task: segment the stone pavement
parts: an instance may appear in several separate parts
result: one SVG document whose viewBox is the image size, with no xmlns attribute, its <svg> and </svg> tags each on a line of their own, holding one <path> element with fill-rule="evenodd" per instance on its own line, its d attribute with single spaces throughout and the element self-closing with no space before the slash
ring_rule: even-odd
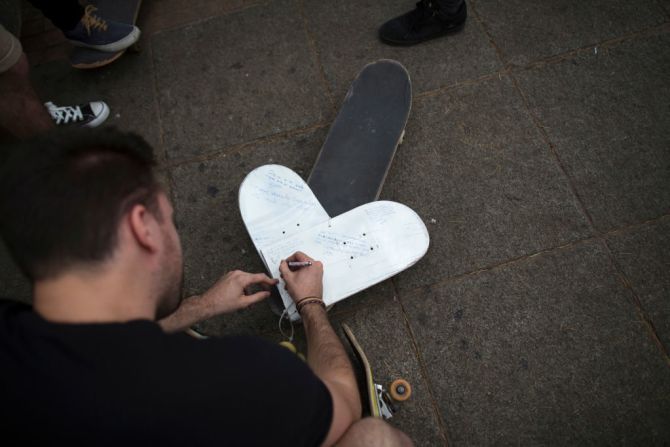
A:
<svg viewBox="0 0 670 447">
<path fill-rule="evenodd" d="M 40 46 L 40 32 L 33 35 L 34 81 L 44 98 L 67 104 L 101 97 L 112 106 L 111 124 L 140 133 L 154 145 L 174 201 L 185 254 L 185 286 L 189 294 L 203 291 L 222 273 L 235 267 L 259 272 L 262 268 L 237 211 L 237 189 L 245 174 L 260 164 L 281 163 L 307 176 L 351 80 L 364 65 L 381 57 L 403 62 L 412 76 L 415 97 L 404 143 L 399 149 L 382 195 L 410 206 L 424 218 L 432 237 L 426 257 L 408 271 L 338 305 L 330 312 L 335 323 L 348 322 L 367 352 L 382 383 L 404 376 L 416 391 L 392 421 L 420 445 L 559 444 L 611 444 L 666 445 L 670 443 L 670 74 L 670 1 L 470 0 L 470 18 L 462 34 L 410 48 L 390 48 L 379 43 L 375 31 L 382 22 L 413 7 L 413 0 L 144 0 L 140 23 L 144 33 L 141 54 L 128 54 L 108 68 L 89 72 L 73 71 L 63 59 L 62 43 Z M 278 340 L 277 319 L 263 303 L 239 313 L 206 321 L 200 329 L 211 334 L 250 333 Z M 29 287 L 2 253 L 0 292 L 28 300 Z"/>
</svg>

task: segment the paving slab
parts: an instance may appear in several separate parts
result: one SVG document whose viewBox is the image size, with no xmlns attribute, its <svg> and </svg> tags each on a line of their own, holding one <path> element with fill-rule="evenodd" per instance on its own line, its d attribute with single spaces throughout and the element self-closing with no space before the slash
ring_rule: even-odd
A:
<svg viewBox="0 0 670 447">
<path fill-rule="evenodd" d="M 670 211 L 670 109 L 667 105 L 670 100 L 670 85 L 667 81 L 667 74 L 670 69 L 670 34 L 666 33 L 624 43 L 598 52 L 581 54 L 574 59 L 517 74 L 522 89 L 528 96 L 532 113 L 538 117 L 560 157 L 579 194 L 598 229 L 605 231 L 658 217 Z"/>
<path fill-rule="evenodd" d="M 432 240 L 428 253 L 418 264 L 399 275 L 398 284 L 402 291 L 430 284 L 443 278 L 472 271 L 513 258 L 552 248 L 589 235 L 590 230 L 569 185 L 529 117 L 510 79 L 503 77 L 479 84 L 450 90 L 444 94 L 415 101 L 403 144 L 399 148 L 382 193 L 383 198 L 399 201 L 416 210 L 427 225 Z"/>
<path fill-rule="evenodd" d="M 181 165 L 171 169 L 173 194 L 177 223 L 183 246 L 185 269 L 185 293 L 198 294 L 210 287 L 222 274 L 235 269 L 257 272 L 264 271 L 263 265 L 247 233 L 239 213 L 238 198 L 239 186 L 246 175 L 256 167 L 270 163 L 282 164 L 294 170 L 304 178 L 309 174 L 325 136 L 326 129 L 322 129 L 287 141 L 264 144 L 212 160 Z M 278 320 L 265 303 L 260 303 L 240 313 L 213 319 L 203 325 L 203 330 L 218 334 L 234 332 L 262 333 L 274 330 Z"/>
<path fill-rule="evenodd" d="M 500 68 L 500 63 L 484 32 L 474 19 L 470 19 L 461 33 L 411 47 L 395 47 L 384 44 L 378 39 L 378 29 L 385 22 L 414 8 L 416 2 L 404 0 L 377 1 L 373 0 L 306 0 L 303 5 L 310 33 L 313 38 L 336 104 L 341 103 L 351 82 L 359 71 L 367 64 L 381 58 L 395 59 L 405 65 L 410 74 L 415 94 L 495 72 Z"/>
<path fill-rule="evenodd" d="M 401 296 L 447 428 L 450 445 L 567 445 L 600 444 L 662 445 L 670 439 L 670 426 L 666 423 L 670 409 L 670 365 L 639 320 L 629 292 L 620 281 L 602 242 L 590 242 L 557 250 L 425 289 L 422 300 L 407 301 Z"/>
<path fill-rule="evenodd" d="M 154 92 L 153 73 L 150 51 L 143 51 L 139 53 L 127 53 L 112 64 L 96 70 L 79 70 L 72 68 L 67 60 L 60 60 L 40 65 L 32 69 L 33 84 L 44 102 L 51 101 L 60 106 L 89 103 L 89 101 L 104 100 L 110 108 L 110 115 L 104 125 L 112 125 L 124 130 L 137 132 L 156 148 L 156 153 L 159 159 L 164 158 L 160 142 L 160 128 Z"/>
<path fill-rule="evenodd" d="M 623 0 L 599 0 L 595 1 L 563 0 L 545 0 L 529 2 L 522 0 L 479 0 L 472 3 L 484 25 L 501 51 L 505 62 L 517 65 L 525 65 L 533 61 L 635 32 L 663 23 L 667 18 L 659 4 L 654 0 L 642 0 L 634 2 Z"/>
<path fill-rule="evenodd" d="M 156 79 L 167 150 L 169 158 L 183 158 L 215 151 L 261 137 L 315 124 L 323 120 L 326 112 L 332 113 L 315 64 L 310 53 L 301 19 L 294 2 L 282 0 L 178 29 L 157 34 L 152 39 L 156 70 Z"/>
<path fill-rule="evenodd" d="M 144 0 L 139 15 L 137 25 L 145 36 L 167 29 L 172 29 L 209 18 L 222 15 L 242 9 L 246 7 L 261 3 L 261 0 L 161 0 Z"/>
<path fill-rule="evenodd" d="M 428 385 L 422 375 L 416 352 L 400 304 L 396 298 L 382 299 L 375 305 L 348 315 L 334 318 L 334 325 L 338 330 L 345 347 L 349 346 L 340 328 L 342 323 L 347 323 L 363 348 L 370 363 L 376 383 L 382 384 L 387 388 L 393 380 L 400 378 L 407 380 L 412 385 L 412 395 L 408 401 L 397 404 L 398 411 L 389 423 L 405 432 L 417 446 L 431 446 L 444 445 L 445 440 L 439 424 Z"/>
<path fill-rule="evenodd" d="M 670 350 L 670 217 L 665 217 L 657 222 L 635 227 L 608 235 L 607 240 L 616 260 L 639 297 L 643 308 L 648 314 L 660 339 L 668 350 Z"/>
</svg>

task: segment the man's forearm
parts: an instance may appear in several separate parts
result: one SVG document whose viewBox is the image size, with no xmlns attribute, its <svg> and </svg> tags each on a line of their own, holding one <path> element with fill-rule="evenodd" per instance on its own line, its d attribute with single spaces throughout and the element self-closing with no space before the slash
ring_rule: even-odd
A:
<svg viewBox="0 0 670 447">
<path fill-rule="evenodd" d="M 177 310 L 168 316 L 158 321 L 159 324 L 165 332 L 179 332 L 187 329 L 194 324 L 211 317 L 211 312 L 210 307 L 202 300 L 200 296 L 193 296 L 183 300 L 181 304 Z"/>
<path fill-rule="evenodd" d="M 328 320 L 325 309 L 318 305 L 313 304 L 304 307 L 301 314 L 307 338 L 307 359 L 308 363 L 317 376 L 325 382 L 329 381 L 339 384 L 341 389 L 345 390 L 347 400 L 351 407 L 353 413 L 360 417 L 361 409 L 359 393 L 355 375 L 352 365 L 342 344 Z"/>
</svg>

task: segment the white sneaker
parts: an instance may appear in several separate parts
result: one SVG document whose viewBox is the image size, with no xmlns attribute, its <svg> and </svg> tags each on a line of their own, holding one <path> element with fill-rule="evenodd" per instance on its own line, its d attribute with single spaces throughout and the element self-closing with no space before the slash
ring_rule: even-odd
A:
<svg viewBox="0 0 670 447">
<path fill-rule="evenodd" d="M 105 102 L 101 101 L 95 101 L 87 104 L 71 106 L 57 106 L 51 102 L 44 103 L 56 125 L 61 126 L 76 124 L 80 126 L 89 127 L 96 127 L 105 121 L 109 115 L 109 108 Z"/>
</svg>

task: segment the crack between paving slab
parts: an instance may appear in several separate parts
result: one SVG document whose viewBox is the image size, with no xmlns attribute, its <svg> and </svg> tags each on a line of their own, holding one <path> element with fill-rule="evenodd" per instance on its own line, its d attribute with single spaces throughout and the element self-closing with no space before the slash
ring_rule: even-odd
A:
<svg viewBox="0 0 670 447">
<path fill-rule="evenodd" d="M 670 366 L 670 360 L 667 350 L 660 340 L 652 323 L 642 305 L 637 294 L 616 261 L 614 255 L 610 249 L 604 234 L 596 228 L 594 221 L 586 206 L 564 164 L 561 159 L 555 146 L 549 137 L 542 122 L 531 110 L 529 101 L 525 93 L 522 89 L 516 77 L 512 72 L 510 76 L 518 92 L 521 97 L 527 112 L 536 126 L 555 159 L 561 172 L 566 178 L 572 192 L 588 222 L 590 228 L 595 238 L 602 241 L 606 248 L 615 271 L 620 277 L 625 279 L 624 286 L 628 288 L 634 298 L 633 301 L 638 317 L 644 324 L 650 337 L 655 343 Z"/>
<path fill-rule="evenodd" d="M 304 4 L 304 0 L 297 0 L 297 6 L 299 10 L 308 44 L 314 61 L 319 72 L 319 76 L 322 86 L 326 93 L 327 98 L 330 103 L 332 113 L 337 114 L 336 104 L 334 98 L 334 96 L 327 78 L 321 59 L 321 55 L 316 44 L 316 39 L 310 30 L 305 12 Z"/>
<path fill-rule="evenodd" d="M 603 237 L 619 234 L 630 230 L 639 228 L 643 226 L 656 224 L 665 219 L 670 217 L 670 213 L 667 213 L 638 223 L 634 223 L 626 226 L 613 229 L 607 231 L 603 233 Z"/>
<path fill-rule="evenodd" d="M 531 62 L 525 65 L 521 66 L 510 64 L 507 65 L 511 72 L 519 72 L 536 69 L 543 68 L 548 65 L 552 65 L 573 59 L 581 54 L 592 54 L 596 48 L 612 49 L 623 43 L 641 38 L 670 33 L 670 24 L 665 23 L 659 25 L 634 32 L 626 34 L 622 36 L 604 40 L 596 43 L 587 45 Z"/>
<path fill-rule="evenodd" d="M 517 91 L 521 98 L 527 113 L 533 123 L 553 156 L 557 164 L 559 169 L 565 178 L 585 217 L 586 217 L 591 230 L 596 236 L 602 235 L 596 228 L 592 218 L 585 205 L 582 198 L 578 192 L 572 178 L 568 173 L 564 163 L 562 161 L 554 144 L 549 137 L 544 125 L 536 115 L 532 112 L 528 98 L 524 91 L 522 90 L 517 78 L 511 72 L 510 77 Z"/>
<path fill-rule="evenodd" d="M 561 53 L 530 62 L 522 66 L 506 63 L 504 53 L 494 39 L 476 10 L 476 5 L 471 4 L 470 8 L 477 22 L 489 41 L 497 56 L 502 68 L 498 71 L 475 78 L 462 81 L 425 91 L 414 96 L 418 100 L 440 95 L 450 90 L 466 86 L 476 85 L 498 77 L 507 76 L 514 73 L 543 68 L 547 66 L 556 64 L 573 59 L 581 54 L 585 54 L 593 52 L 595 48 L 613 48 L 622 43 L 639 38 L 662 34 L 670 32 L 670 23 L 665 23 L 617 37 L 605 40 Z"/>
<path fill-rule="evenodd" d="M 503 70 L 495 72 L 478 77 L 478 78 L 461 81 L 434 89 L 422 92 L 414 96 L 414 100 L 423 100 L 423 99 L 441 95 L 449 91 L 463 87 L 475 85 L 497 78 L 499 79 L 503 76 L 507 76 L 508 72 Z"/>
<path fill-rule="evenodd" d="M 452 276 L 446 277 L 438 281 L 427 286 L 420 286 L 406 291 L 406 293 L 415 293 L 420 291 L 425 287 L 430 287 L 439 286 L 463 279 L 467 277 L 494 270 L 503 267 L 521 262 L 559 250 L 568 249 L 587 243 L 603 240 L 608 236 L 613 235 L 643 226 L 656 224 L 665 219 L 670 219 L 670 214 L 665 214 L 655 218 L 608 231 L 599 236 L 591 236 L 573 241 L 560 245 L 552 247 L 529 254 L 520 256 L 501 262 Z"/>
<path fill-rule="evenodd" d="M 162 112 L 157 95 L 159 94 L 157 84 L 158 84 L 157 73 L 153 49 L 153 43 L 151 39 L 149 39 L 149 56 L 151 60 L 152 68 L 152 76 L 153 80 L 152 85 L 153 87 L 154 107 L 157 112 L 159 136 L 159 143 L 163 152 L 163 160 L 165 162 L 160 165 L 166 165 L 168 158 L 168 154 L 164 142 L 164 134 Z"/>
<path fill-rule="evenodd" d="M 180 159 L 166 161 L 164 166 L 168 169 L 172 169 L 176 167 L 193 163 L 198 162 L 213 160 L 238 153 L 243 154 L 248 150 L 258 145 L 279 142 L 284 142 L 295 136 L 303 135 L 330 125 L 330 123 L 322 122 L 318 122 L 309 126 L 297 128 L 267 136 L 260 137 L 250 141 L 234 145 L 218 150 L 201 155 Z"/>
<path fill-rule="evenodd" d="M 176 203 L 174 181 L 171 170 L 167 166 L 168 155 L 164 140 L 164 129 L 162 116 L 162 112 L 158 98 L 158 85 L 157 73 L 153 49 L 153 43 L 150 38 L 148 43 L 149 51 L 149 55 L 152 66 L 152 75 L 153 99 L 154 107 L 158 120 L 158 143 L 162 149 L 163 155 L 163 161 L 157 166 L 157 170 L 165 175 L 167 181 L 166 190 L 171 203 Z"/>
<path fill-rule="evenodd" d="M 632 303 L 634 306 L 639 319 L 641 320 L 649 336 L 653 341 L 661 352 L 668 366 L 670 367 L 670 356 L 667 349 L 661 340 L 651 319 L 642 304 L 638 294 L 630 281 L 617 261 L 606 239 L 603 237 L 602 242 L 604 247 L 609 255 L 612 266 L 619 277 L 618 278 L 626 289 L 628 289 L 632 298 Z"/>
<path fill-rule="evenodd" d="M 417 343 L 415 335 L 411 327 L 407 313 L 404 306 L 394 279 L 392 277 L 391 282 L 395 296 L 398 298 L 398 302 L 400 306 L 406 328 L 409 334 L 413 350 L 423 379 L 427 386 L 428 391 L 433 408 L 433 411 L 437 419 L 441 435 L 444 441 L 445 447 L 449 445 L 447 427 L 440 411 L 426 367 Z"/>
<path fill-rule="evenodd" d="M 205 17 L 200 17 L 190 22 L 179 24 L 156 30 L 151 33 L 151 37 L 157 35 L 164 33 L 202 24 L 208 21 L 221 17 L 234 14 L 257 7 L 268 5 L 271 1 L 264 1 L 259 0 L 258 2 L 243 5 L 237 8 L 232 8 L 221 14 L 216 14 Z"/>
<path fill-rule="evenodd" d="M 437 287 L 461 280 L 468 277 L 495 270 L 521 262 L 559 250 L 569 249 L 580 245 L 601 240 L 597 237 L 591 236 L 585 238 L 579 239 L 565 244 L 544 249 L 534 253 L 520 256 L 467 272 L 444 278 L 428 285 L 417 286 L 404 292 L 410 294 L 416 293 L 427 287 L 430 288 Z"/>
<path fill-rule="evenodd" d="M 477 22 L 485 35 L 488 39 L 490 44 L 496 53 L 503 69 L 503 71 L 506 67 L 504 53 L 494 40 L 492 35 L 489 31 L 481 17 L 477 11 L 476 2 L 470 2 L 470 9 Z"/>
</svg>

